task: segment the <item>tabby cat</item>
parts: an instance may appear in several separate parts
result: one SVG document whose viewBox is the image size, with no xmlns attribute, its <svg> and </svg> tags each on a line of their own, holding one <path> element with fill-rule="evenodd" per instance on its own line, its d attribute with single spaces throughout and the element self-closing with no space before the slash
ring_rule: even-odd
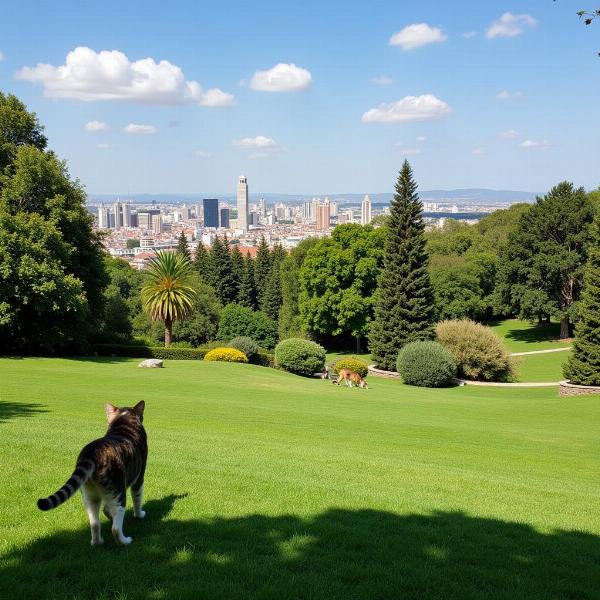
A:
<svg viewBox="0 0 600 600">
<path fill-rule="evenodd" d="M 68 481 L 56 492 L 47 498 L 39 499 L 37 503 L 39 509 L 45 511 L 55 508 L 75 494 L 78 489 L 82 487 L 82 493 L 91 528 L 91 545 L 103 544 L 99 513 L 102 504 L 106 515 L 112 520 L 112 532 L 117 544 L 130 544 L 133 538 L 123 535 L 123 521 L 125 512 L 127 487 L 131 487 L 135 518 L 144 518 L 145 513 L 142 509 L 142 500 L 144 477 L 147 459 L 147 437 L 142 423 L 145 404 L 142 400 L 132 408 L 118 408 L 110 404 L 104 404 L 109 426 L 105 436 L 90 443 L 83 448 L 78 457 L 75 469 Z"/>
</svg>

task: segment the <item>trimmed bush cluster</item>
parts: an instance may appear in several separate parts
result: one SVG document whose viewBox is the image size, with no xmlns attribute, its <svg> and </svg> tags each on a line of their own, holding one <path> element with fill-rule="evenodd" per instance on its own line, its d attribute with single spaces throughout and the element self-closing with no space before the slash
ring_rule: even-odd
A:
<svg viewBox="0 0 600 600">
<path fill-rule="evenodd" d="M 438 325 L 436 331 L 438 342 L 451 352 L 457 365 L 457 373 L 459 377 L 473 380 L 486 381 L 506 381 L 513 373 L 513 363 L 501 340 L 490 328 L 468 319 L 442 321 Z"/>
<path fill-rule="evenodd" d="M 279 343 L 275 349 L 275 363 L 276 367 L 280 368 L 299 375 L 309 376 L 315 373 L 323 370 L 325 362 L 325 351 L 323 347 L 316 343 L 308 340 L 297 338 L 290 338 Z"/>
<path fill-rule="evenodd" d="M 260 347 L 252 338 L 245 336 L 237 336 L 230 341 L 228 345 L 229 347 L 238 349 L 246 355 L 250 363 L 257 363 L 257 359 L 259 358 Z"/>
<path fill-rule="evenodd" d="M 139 344 L 134 345 L 112 344 L 94 344 L 93 349 L 96 354 L 100 356 L 114 356 L 134 358 L 153 358 L 167 360 L 202 360 L 208 350 L 202 348 L 153 347 Z"/>
<path fill-rule="evenodd" d="M 368 374 L 368 364 L 361 358 L 354 356 L 345 357 L 339 358 L 331 364 L 332 371 L 337 375 L 343 369 L 349 369 L 359 374 L 364 379 Z"/>
<path fill-rule="evenodd" d="M 222 348 L 218 348 L 208 351 L 204 357 L 205 361 L 234 362 L 232 363 L 248 363 L 248 358 L 243 352 L 235 348 L 230 348 L 224 347 Z"/>
<path fill-rule="evenodd" d="M 456 365 L 452 353 L 437 342 L 432 341 L 411 342 L 402 348 L 397 359 L 397 370 L 406 384 L 424 387 L 445 387 L 451 385 L 456 374 Z"/>
</svg>

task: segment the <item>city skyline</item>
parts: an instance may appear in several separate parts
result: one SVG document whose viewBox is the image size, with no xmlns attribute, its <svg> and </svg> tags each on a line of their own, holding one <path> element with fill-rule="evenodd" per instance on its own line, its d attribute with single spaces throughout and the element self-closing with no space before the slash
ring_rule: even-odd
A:
<svg viewBox="0 0 600 600">
<path fill-rule="evenodd" d="M 402 160 L 409 158 L 421 189 L 480 187 L 543 192 L 563 178 L 592 189 L 599 184 L 600 141 L 596 134 L 600 120 L 594 108 L 599 86 L 598 27 L 585 28 L 569 3 L 526 0 L 516 6 L 495 0 L 484 4 L 466 0 L 460 12 L 444 2 L 379 3 L 374 11 L 332 1 L 322 7 L 317 21 L 309 3 L 296 8 L 264 2 L 257 6 L 199 7 L 191 2 L 104 4 L 102 9 L 69 3 L 23 7 L 12 21 L 0 23 L 0 90 L 17 93 L 46 125 L 51 147 L 68 161 L 70 170 L 92 194 L 191 193 L 198 188 L 228 191 L 232 173 L 245 173 L 253 182 L 253 188 L 267 192 L 318 194 L 322 190 L 363 193 L 391 191 Z M 37 39 L 33 47 L 18 33 L 25 28 Z M 50 19 L 57 35 L 42 35 Z M 573 88 L 587 91 L 573 96 Z"/>
</svg>

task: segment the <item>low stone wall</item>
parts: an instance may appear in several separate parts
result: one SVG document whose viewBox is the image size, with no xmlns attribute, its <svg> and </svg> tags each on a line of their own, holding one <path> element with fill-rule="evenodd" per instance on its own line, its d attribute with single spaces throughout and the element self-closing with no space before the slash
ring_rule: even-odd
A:
<svg viewBox="0 0 600 600">
<path fill-rule="evenodd" d="M 566 396 L 591 395 L 597 394 L 600 395 L 600 386 L 586 386 L 573 384 L 567 381 L 561 381 L 559 384 L 559 396 Z"/>
<path fill-rule="evenodd" d="M 368 368 L 368 374 L 374 376 L 388 378 L 396 379 L 400 378 L 400 374 L 396 372 L 379 369 L 374 365 L 370 365 Z"/>
</svg>

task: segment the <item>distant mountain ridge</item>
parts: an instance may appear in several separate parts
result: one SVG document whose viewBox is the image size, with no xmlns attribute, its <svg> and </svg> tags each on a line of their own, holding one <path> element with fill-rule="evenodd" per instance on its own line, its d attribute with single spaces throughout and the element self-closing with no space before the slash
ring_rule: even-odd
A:
<svg viewBox="0 0 600 600">
<path fill-rule="evenodd" d="M 534 192 L 507 190 L 496 190 L 484 188 L 464 188 L 464 189 L 434 190 L 423 190 L 418 192 L 422 201 L 427 202 L 448 203 L 466 205 L 503 205 L 521 202 L 533 202 L 538 194 Z M 225 201 L 235 201 L 235 193 L 224 194 L 211 192 L 194 194 L 168 194 L 164 193 L 154 194 L 144 193 L 123 195 L 113 194 L 88 194 L 88 203 L 113 202 L 118 198 L 141 204 L 176 204 L 187 203 L 192 204 L 200 202 L 204 198 L 218 198 Z M 264 198 L 271 203 L 280 202 L 287 204 L 309 201 L 315 197 L 319 197 L 322 201 L 325 197 L 340 204 L 359 204 L 364 197 L 364 193 L 330 193 L 318 195 L 304 194 L 250 193 L 250 202 L 256 202 L 259 198 Z M 392 198 L 392 193 L 368 193 L 373 204 L 388 205 Z"/>
</svg>

